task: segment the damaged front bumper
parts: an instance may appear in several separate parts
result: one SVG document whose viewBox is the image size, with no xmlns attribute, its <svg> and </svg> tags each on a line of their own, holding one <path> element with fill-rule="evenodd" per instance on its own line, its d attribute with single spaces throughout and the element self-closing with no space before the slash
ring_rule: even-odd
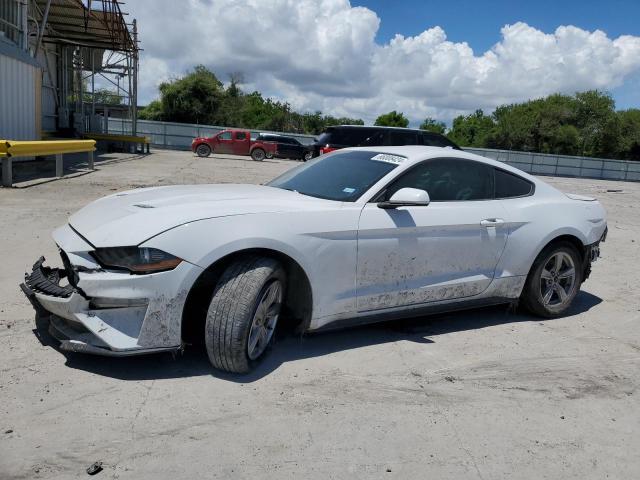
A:
<svg viewBox="0 0 640 480">
<path fill-rule="evenodd" d="M 94 248 L 67 226 L 54 232 L 54 237 L 59 247 L 64 268 L 52 268 L 45 266 L 43 256 L 37 261 L 20 286 L 40 317 L 48 317 L 50 334 L 59 341 L 61 350 L 112 356 L 126 356 L 181 349 L 181 327 L 182 313 L 188 290 L 202 270 L 194 265 L 184 262 L 173 270 L 145 275 L 133 275 L 128 272 L 103 270 L 88 253 Z"/>
<path fill-rule="evenodd" d="M 608 227 L 605 227 L 605 229 L 598 241 L 585 247 L 584 251 L 583 274 L 583 281 L 589 278 L 592 268 L 592 263 L 598 260 L 600 256 L 600 243 L 605 243 L 608 232 Z"/>
</svg>

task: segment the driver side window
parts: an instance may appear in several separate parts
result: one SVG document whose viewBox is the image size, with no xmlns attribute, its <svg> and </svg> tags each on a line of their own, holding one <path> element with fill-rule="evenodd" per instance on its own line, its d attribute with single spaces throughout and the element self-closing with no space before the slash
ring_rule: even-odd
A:
<svg viewBox="0 0 640 480">
<path fill-rule="evenodd" d="M 219 134 L 218 138 L 221 140 L 231 140 L 232 138 L 232 133 L 230 132 L 224 132 L 220 134 Z"/>
<path fill-rule="evenodd" d="M 432 202 L 481 200 L 494 199 L 494 180 L 492 167 L 470 160 L 448 159 L 436 159 L 426 161 L 416 166 L 405 173 L 388 187 L 384 196 L 387 201 L 397 191 L 402 188 L 414 188 L 427 191 Z"/>
</svg>

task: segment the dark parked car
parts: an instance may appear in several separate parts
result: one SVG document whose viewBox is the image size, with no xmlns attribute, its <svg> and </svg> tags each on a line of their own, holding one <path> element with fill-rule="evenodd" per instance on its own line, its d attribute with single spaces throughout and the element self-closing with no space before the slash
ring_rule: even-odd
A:
<svg viewBox="0 0 640 480">
<path fill-rule="evenodd" d="M 390 127 L 341 125 L 329 127 L 319 136 L 317 141 L 314 145 L 314 157 L 323 154 L 342 148 L 361 146 L 387 146 L 420 145 L 443 147 L 448 147 L 459 150 L 458 146 L 443 135 L 437 133 L 414 129 Z"/>
<path fill-rule="evenodd" d="M 277 143 L 277 151 L 276 156 L 282 158 L 287 158 L 307 161 L 313 157 L 314 147 L 313 145 L 304 145 L 295 138 L 273 134 L 260 134 L 255 141 Z"/>
</svg>

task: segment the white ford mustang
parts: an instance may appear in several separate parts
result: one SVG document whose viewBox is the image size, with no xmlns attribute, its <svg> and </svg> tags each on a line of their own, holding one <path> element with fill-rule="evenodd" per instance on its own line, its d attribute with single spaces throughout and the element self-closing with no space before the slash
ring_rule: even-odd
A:
<svg viewBox="0 0 640 480">
<path fill-rule="evenodd" d="M 344 149 L 296 167 L 266 185 L 203 185 L 148 188 L 118 193 L 97 200 L 71 216 L 68 224 L 53 232 L 65 268 L 48 268 L 39 260 L 21 286 L 38 311 L 48 316 L 51 330 L 63 350 L 111 355 L 128 355 L 179 349 L 193 339 L 204 339 L 212 365 L 231 372 L 248 372 L 260 359 L 270 343 L 281 312 L 297 322 L 302 331 L 485 305 L 520 301 L 530 312 L 547 318 L 565 313 L 588 274 L 607 230 L 604 208 L 592 198 L 564 193 L 508 165 L 468 153 L 435 147 L 406 146 Z"/>
</svg>

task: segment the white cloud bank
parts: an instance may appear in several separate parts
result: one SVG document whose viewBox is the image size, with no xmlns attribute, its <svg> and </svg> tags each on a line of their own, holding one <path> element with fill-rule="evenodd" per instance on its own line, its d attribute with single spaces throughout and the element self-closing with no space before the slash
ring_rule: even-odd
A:
<svg viewBox="0 0 640 480">
<path fill-rule="evenodd" d="M 491 109 L 500 104 L 525 100 L 557 92 L 571 93 L 589 88 L 610 89 L 621 85 L 627 77 L 640 71 L 640 37 L 626 36 L 611 39 L 602 31 L 589 32 L 573 26 L 563 26 L 548 34 L 520 22 L 502 28 L 500 41 L 481 55 L 475 54 L 468 44 L 448 41 L 444 30 L 436 25 L 413 37 L 396 36 L 388 44 L 378 45 L 374 39 L 381 20 L 368 8 L 351 6 L 348 0 L 138 0 L 126 3 L 131 17 L 138 18 L 142 48 L 140 82 L 140 103 L 146 103 L 157 96 L 157 86 L 161 81 L 178 76 L 200 63 L 212 69 L 221 80 L 226 81 L 230 72 L 243 72 L 246 90 L 258 89 L 267 95 L 287 100 L 298 110 L 321 110 L 326 113 L 359 117 L 371 122 L 379 114 L 393 109 L 402 111 L 416 122 L 428 115 L 447 120 L 458 114 L 479 108 Z"/>
</svg>

